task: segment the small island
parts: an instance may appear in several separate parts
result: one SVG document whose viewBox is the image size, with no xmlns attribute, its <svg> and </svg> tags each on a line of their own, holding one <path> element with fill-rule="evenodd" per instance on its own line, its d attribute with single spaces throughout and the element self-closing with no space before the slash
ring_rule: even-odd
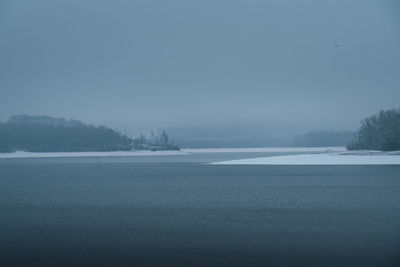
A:
<svg viewBox="0 0 400 267">
<path fill-rule="evenodd" d="M 11 117 L 6 123 L 0 123 L 0 152 L 13 152 L 17 151 L 38 152 L 77 152 L 100 151 L 121 151 L 144 150 L 158 151 L 171 150 L 180 150 L 170 139 L 164 130 L 157 136 L 153 132 L 149 138 L 145 137 L 143 134 L 136 138 L 128 136 L 117 131 L 104 126 L 95 126 L 83 123 L 77 120 L 69 120 L 62 118 L 56 118 L 45 116 L 16 115 Z"/>
</svg>

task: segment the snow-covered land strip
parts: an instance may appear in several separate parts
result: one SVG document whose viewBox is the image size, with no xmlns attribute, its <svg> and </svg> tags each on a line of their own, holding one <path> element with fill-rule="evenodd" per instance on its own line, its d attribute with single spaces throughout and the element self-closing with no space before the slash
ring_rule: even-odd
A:
<svg viewBox="0 0 400 267">
<path fill-rule="evenodd" d="M 341 152 L 338 154 L 343 155 L 400 155 L 400 151 L 385 151 L 367 150 L 355 150 L 351 151 Z"/>
<path fill-rule="evenodd" d="M 367 155 L 351 154 L 330 153 L 326 154 L 312 154 L 292 155 L 282 156 L 264 157 L 248 159 L 226 161 L 211 163 L 218 165 L 400 165 L 400 154 L 387 154 Z"/>
<path fill-rule="evenodd" d="M 174 151 L 121 151 L 99 152 L 29 152 L 19 151 L 12 153 L 0 153 L 0 158 L 53 158 L 74 157 L 118 157 L 141 156 L 153 156 L 176 155 L 185 155 L 190 153 L 179 151 Z"/>
<path fill-rule="evenodd" d="M 342 152 L 346 151 L 346 147 L 257 147 L 255 148 L 211 148 L 189 149 L 183 149 L 180 151 L 191 153 L 237 153 L 244 152 L 242 153 L 265 152 L 282 152 L 282 153 L 286 152 L 290 153 L 291 152 L 299 152 L 297 153 L 306 152 Z"/>
</svg>

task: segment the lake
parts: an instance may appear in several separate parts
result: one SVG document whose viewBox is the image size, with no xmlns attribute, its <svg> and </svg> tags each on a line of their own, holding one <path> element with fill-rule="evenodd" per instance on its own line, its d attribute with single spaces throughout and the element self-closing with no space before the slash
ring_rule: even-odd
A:
<svg viewBox="0 0 400 267">
<path fill-rule="evenodd" d="M 197 266 L 400 266 L 400 166 L 314 166 L 210 165 L 209 162 L 274 155 L 279 153 L 204 153 L 189 155 L 128 157 L 0 159 L 0 264 L 4 266 Z"/>
</svg>

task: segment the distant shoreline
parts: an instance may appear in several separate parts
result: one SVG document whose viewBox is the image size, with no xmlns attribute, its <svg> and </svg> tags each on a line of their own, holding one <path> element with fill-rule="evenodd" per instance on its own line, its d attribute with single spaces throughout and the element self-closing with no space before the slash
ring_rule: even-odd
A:
<svg viewBox="0 0 400 267">
<path fill-rule="evenodd" d="M 288 153 L 292 152 L 296 153 L 303 152 L 313 152 L 318 153 L 325 152 L 342 152 L 346 151 L 346 147 L 259 147 L 257 148 L 219 148 L 189 149 L 189 148 L 178 151 L 174 150 L 154 151 L 147 150 L 131 151 L 106 151 L 74 152 L 34 152 L 18 151 L 14 152 L 0 153 L 0 159 L 13 158 L 57 158 L 80 157 L 120 157 L 143 156 L 156 156 L 179 155 L 185 155 L 199 153 L 248 153 L 277 152 Z"/>
<path fill-rule="evenodd" d="M 261 152 L 259 153 L 268 152 L 282 152 L 282 153 L 286 152 L 290 153 L 291 152 L 343 152 L 347 151 L 346 147 L 342 146 L 335 147 L 260 147 L 238 148 L 202 148 L 190 149 L 192 148 L 181 149 L 181 151 L 195 153 L 254 153 Z"/>
<path fill-rule="evenodd" d="M 120 157 L 143 156 L 152 156 L 175 155 L 181 155 L 190 154 L 185 152 L 172 150 L 160 151 L 156 151 L 145 150 L 141 151 L 118 151 L 96 152 L 51 152 L 31 152 L 19 151 L 8 153 L 0 153 L 0 159 L 25 158 L 66 158 L 89 157 Z"/>
</svg>

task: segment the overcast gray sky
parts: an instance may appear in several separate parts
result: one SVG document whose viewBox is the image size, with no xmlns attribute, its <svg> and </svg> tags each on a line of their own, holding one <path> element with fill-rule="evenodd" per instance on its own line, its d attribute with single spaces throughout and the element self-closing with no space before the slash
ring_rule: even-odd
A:
<svg viewBox="0 0 400 267">
<path fill-rule="evenodd" d="M 264 124 L 303 125 L 305 129 L 356 129 L 362 118 L 383 109 L 400 106 L 400 8 L 396 1 L 347 0 L 317 1 L 296 0 L 290 1 L 222 0 L 204 1 L 174 0 L 110 1 L 1 0 L 0 5 L 0 120 L 4 122 L 11 114 L 32 114 L 58 116 L 118 127 L 125 125 L 139 129 L 178 126 L 248 122 Z"/>
</svg>

